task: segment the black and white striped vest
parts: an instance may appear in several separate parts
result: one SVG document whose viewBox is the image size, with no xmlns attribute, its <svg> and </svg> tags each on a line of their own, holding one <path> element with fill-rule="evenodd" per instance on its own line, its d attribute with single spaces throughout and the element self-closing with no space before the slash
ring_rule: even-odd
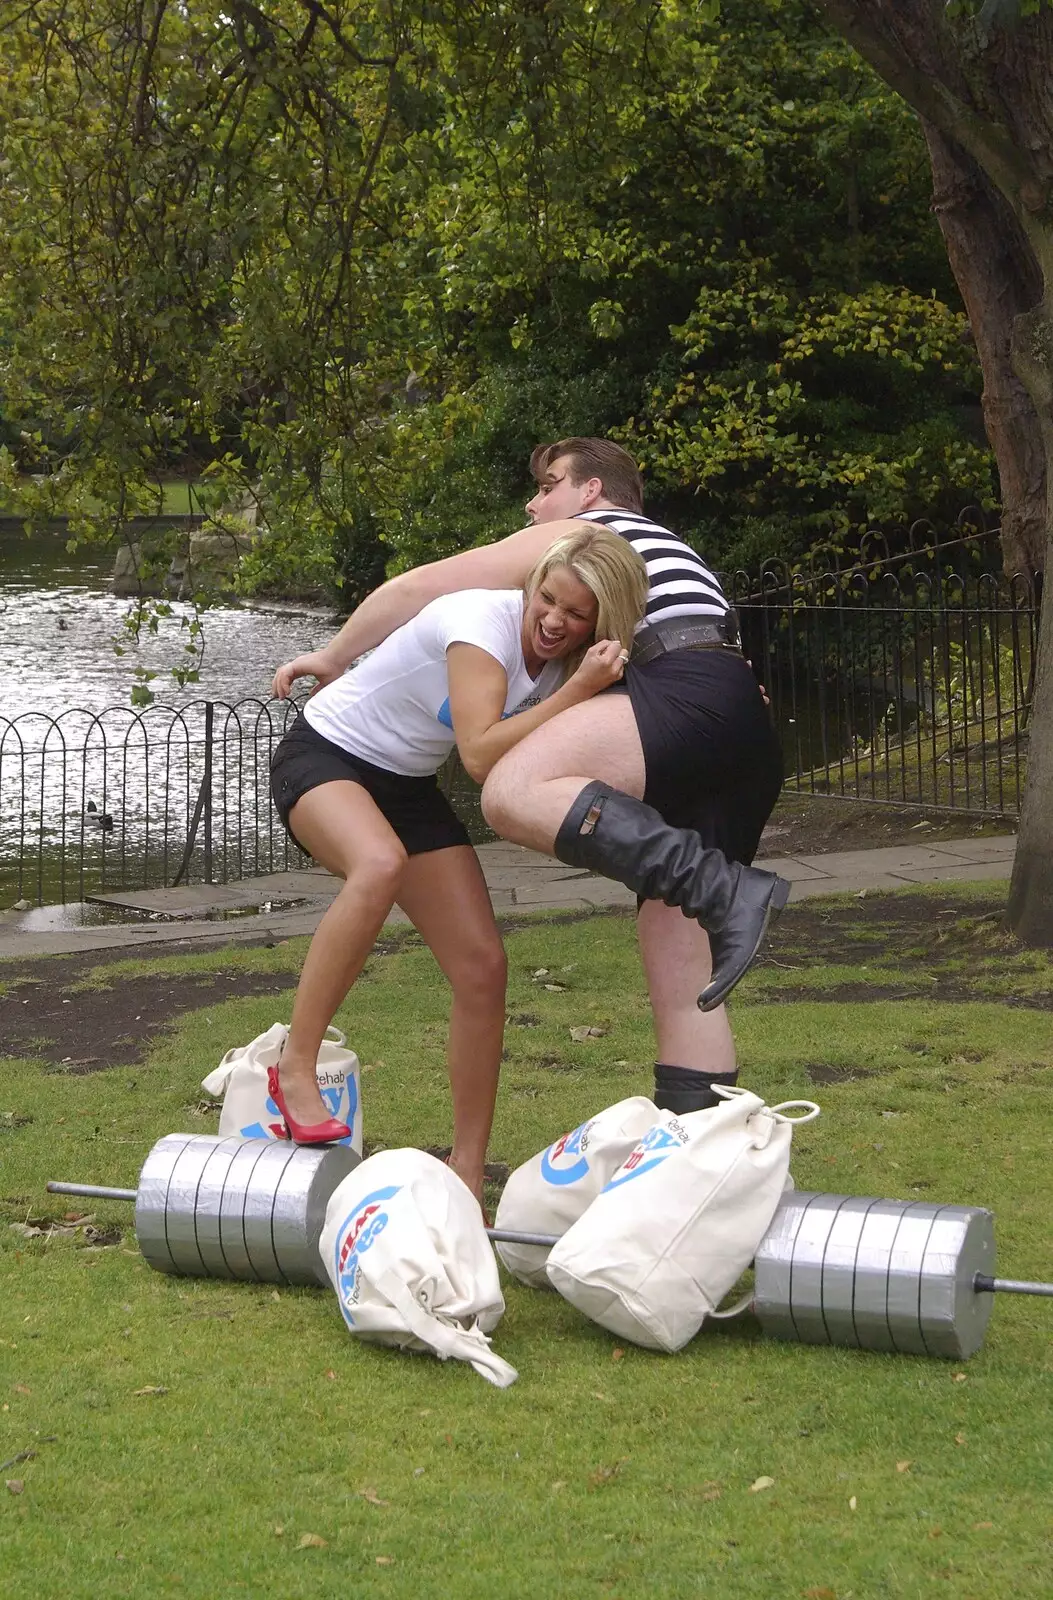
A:
<svg viewBox="0 0 1053 1600">
<path fill-rule="evenodd" d="M 591 510 L 577 514 L 579 519 L 599 523 L 626 538 L 643 558 L 647 568 L 649 587 L 643 626 L 675 618 L 724 617 L 730 609 L 716 576 L 687 544 L 670 531 L 640 513 L 626 510 Z"/>
</svg>

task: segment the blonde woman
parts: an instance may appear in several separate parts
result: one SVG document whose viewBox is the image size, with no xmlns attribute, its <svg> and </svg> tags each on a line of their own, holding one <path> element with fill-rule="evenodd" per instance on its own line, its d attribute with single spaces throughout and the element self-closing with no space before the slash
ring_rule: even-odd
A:
<svg viewBox="0 0 1053 1600">
<path fill-rule="evenodd" d="M 584 527 L 551 544 L 520 590 L 470 589 L 433 600 L 358 665 L 314 694 L 276 750 L 272 764 L 272 794 L 281 818 L 298 845 L 344 882 L 312 939 L 294 1002 L 290 1030 L 279 1068 L 272 1070 L 271 1092 L 292 1139 L 318 1144 L 346 1136 L 346 1125 L 325 1116 L 315 1079 L 315 1059 L 327 1026 L 362 968 L 382 924 L 396 900 L 434 954 L 453 991 L 447 1058 L 454 1116 L 451 1165 L 478 1197 L 495 1102 L 505 1014 L 506 961 L 483 876 L 464 827 L 437 786 L 436 773 L 455 743 L 468 773 L 481 783 L 501 756 L 548 720 L 619 681 L 647 598 L 646 567 L 627 541 L 605 529 Z M 272 687 L 281 699 L 301 676 L 320 676 L 325 657 L 318 651 L 279 667 Z M 510 715 L 531 696 L 539 702 Z"/>
</svg>

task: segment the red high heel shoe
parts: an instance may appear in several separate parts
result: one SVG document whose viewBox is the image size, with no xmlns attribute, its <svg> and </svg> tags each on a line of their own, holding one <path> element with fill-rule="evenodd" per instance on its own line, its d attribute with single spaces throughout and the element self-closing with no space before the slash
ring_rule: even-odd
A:
<svg viewBox="0 0 1053 1600">
<path fill-rule="evenodd" d="M 268 1090 L 284 1121 L 287 1136 L 295 1143 L 305 1145 L 317 1145 L 335 1142 L 350 1136 L 353 1130 L 346 1124 L 335 1118 L 330 1118 L 315 1124 L 301 1124 L 295 1121 L 288 1112 L 280 1086 L 278 1066 L 268 1068 Z"/>
</svg>

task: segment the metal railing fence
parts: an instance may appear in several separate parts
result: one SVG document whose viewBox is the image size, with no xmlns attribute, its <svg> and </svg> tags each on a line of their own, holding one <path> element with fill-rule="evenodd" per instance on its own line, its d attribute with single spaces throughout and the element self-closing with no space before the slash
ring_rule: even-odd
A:
<svg viewBox="0 0 1053 1600">
<path fill-rule="evenodd" d="M 891 556 L 886 552 L 848 567 L 767 563 L 759 572 L 730 574 L 725 585 L 739 612 L 746 649 L 768 690 L 783 742 L 790 789 L 885 803 L 1012 816 L 1022 793 L 1040 597 L 1035 581 L 1022 576 L 1008 581 L 990 569 L 991 533 Z M 56 718 L 29 710 L 0 720 L 0 906 L 22 898 L 40 904 L 80 900 L 102 893 L 188 882 L 224 883 L 305 864 L 274 814 L 269 792 L 270 755 L 296 710 L 294 702 L 245 701 L 68 710 Z M 489 837 L 478 813 L 477 789 L 455 764 L 442 780 L 475 839 Z"/>
<path fill-rule="evenodd" d="M 97 711 L 73 707 L 54 718 L 28 710 L 10 719 L 0 716 L 0 895 L 42 904 L 80 900 L 101 893 L 190 882 L 229 882 L 305 863 L 275 815 L 269 793 L 270 756 L 297 707 L 291 702 L 244 700 L 235 705 L 200 700 L 179 706 L 157 703 L 137 710 L 124 705 Z"/>
<path fill-rule="evenodd" d="M 849 799 L 1012 817 L 1018 812 L 1026 770 L 1027 730 L 1037 652 L 1040 580 L 1024 573 L 1009 579 L 967 561 L 920 565 L 915 552 L 847 568 L 792 568 L 784 563 L 768 563 L 756 574 L 733 573 L 726 585 L 739 613 L 745 648 L 769 693 L 786 757 L 787 786 L 802 792 L 834 794 Z"/>
</svg>

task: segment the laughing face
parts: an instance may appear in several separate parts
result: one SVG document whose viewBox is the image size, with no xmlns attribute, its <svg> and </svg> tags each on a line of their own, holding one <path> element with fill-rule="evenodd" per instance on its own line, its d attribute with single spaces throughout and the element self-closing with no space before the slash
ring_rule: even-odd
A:
<svg viewBox="0 0 1053 1600">
<path fill-rule="evenodd" d="M 566 657 L 590 641 L 596 625 L 598 605 L 595 595 L 568 567 L 553 567 L 525 603 L 522 628 L 524 656 L 529 671 L 535 676 L 547 662 Z"/>
</svg>

